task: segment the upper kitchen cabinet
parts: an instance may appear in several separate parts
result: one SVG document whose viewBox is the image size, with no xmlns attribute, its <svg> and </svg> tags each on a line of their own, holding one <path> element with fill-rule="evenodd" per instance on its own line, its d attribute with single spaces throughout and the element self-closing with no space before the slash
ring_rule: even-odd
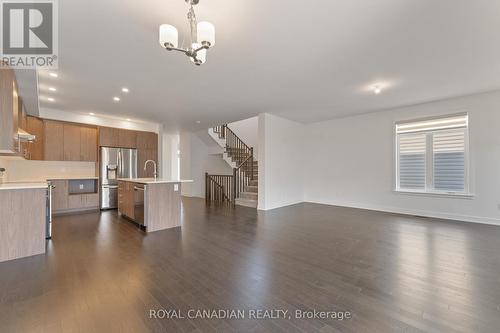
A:
<svg viewBox="0 0 500 333">
<path fill-rule="evenodd" d="M 0 77 L 0 153 L 13 153 L 18 151 L 17 139 L 18 123 L 18 119 L 19 115 L 18 110 L 18 95 L 17 86 L 13 70 L 9 69 L 2 69 Z"/>
<path fill-rule="evenodd" d="M 81 138 L 80 141 L 81 161 L 97 162 L 97 139 L 98 135 L 97 132 L 97 128 L 93 127 L 88 127 L 82 126 L 80 129 L 80 134 Z"/>
<path fill-rule="evenodd" d="M 140 149 L 157 149 L 158 147 L 158 136 L 156 133 L 148 132 L 137 132 L 137 148 Z"/>
<path fill-rule="evenodd" d="M 44 124 L 43 120 L 39 119 L 40 118 L 28 116 L 26 119 L 26 131 L 35 136 L 35 141 L 27 144 L 28 156 L 27 158 L 31 160 L 44 160 Z"/>
<path fill-rule="evenodd" d="M 119 143 L 118 147 L 123 148 L 137 148 L 137 132 L 132 130 L 120 129 L 119 130 Z"/>
<path fill-rule="evenodd" d="M 104 127 L 99 127 L 99 146 L 115 147 L 119 147 L 119 134 L 120 130 L 116 128 Z"/>
<path fill-rule="evenodd" d="M 81 135 L 80 126 L 72 124 L 64 123 L 63 126 L 63 143 L 64 161 L 82 161 L 81 148 Z"/>
<path fill-rule="evenodd" d="M 48 120 L 44 120 L 44 159 L 52 161 L 82 161 L 97 162 L 97 128 L 74 123 L 70 123 Z"/>
<path fill-rule="evenodd" d="M 137 148 L 137 136 L 136 131 L 123 129 L 114 128 L 106 127 L 99 127 L 99 146 L 113 147 L 124 148 Z"/>
<path fill-rule="evenodd" d="M 44 160 L 53 161 L 64 161 L 64 149 L 63 145 L 64 139 L 64 126 L 62 122 L 55 121 L 49 120 L 44 120 Z"/>
</svg>

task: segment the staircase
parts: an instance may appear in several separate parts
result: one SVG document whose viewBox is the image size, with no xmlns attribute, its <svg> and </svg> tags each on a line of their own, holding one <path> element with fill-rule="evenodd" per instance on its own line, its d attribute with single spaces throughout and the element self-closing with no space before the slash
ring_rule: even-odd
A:
<svg viewBox="0 0 500 333">
<path fill-rule="evenodd" d="M 224 149 L 223 158 L 230 166 L 233 170 L 233 175 L 212 175 L 206 174 L 206 194 L 207 204 L 213 201 L 220 202 L 227 201 L 237 205 L 256 208 L 258 201 L 258 161 L 255 160 L 252 147 L 247 146 L 227 125 L 221 125 L 208 130 L 209 135 Z"/>
<path fill-rule="evenodd" d="M 249 180 L 247 184 L 243 187 L 243 191 L 239 193 L 239 197 L 235 198 L 235 204 L 243 206 L 257 208 L 258 198 L 258 161 L 253 161 L 254 165 L 253 166 L 253 179 Z"/>
</svg>

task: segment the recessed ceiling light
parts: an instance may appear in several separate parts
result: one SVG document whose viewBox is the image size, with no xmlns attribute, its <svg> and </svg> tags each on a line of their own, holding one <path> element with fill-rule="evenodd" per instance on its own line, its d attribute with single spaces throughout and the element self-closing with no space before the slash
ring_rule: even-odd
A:
<svg viewBox="0 0 500 333">
<path fill-rule="evenodd" d="M 53 72 L 52 72 L 48 74 L 51 75 L 49 76 L 56 78 L 58 77 L 58 74 Z"/>
<path fill-rule="evenodd" d="M 55 92 L 57 89 L 53 87 L 50 87 L 49 90 Z"/>
<path fill-rule="evenodd" d="M 89 115 L 94 116 L 95 114 L 96 113 L 90 112 Z"/>
<path fill-rule="evenodd" d="M 383 91 L 382 90 L 380 86 L 375 86 L 374 85 L 373 90 L 375 94 L 379 94 Z"/>
<path fill-rule="evenodd" d="M 46 99 L 49 101 L 52 102 L 56 101 L 55 100 L 55 99 L 51 97 L 50 97 Z"/>
<path fill-rule="evenodd" d="M 198 124 L 200 124 L 202 122 L 198 120 L 198 121 L 195 122 Z"/>
<path fill-rule="evenodd" d="M 125 119 L 128 121 L 131 121 L 131 119 L 129 118 Z"/>
<path fill-rule="evenodd" d="M 113 100 L 117 102 L 121 100 L 120 99 L 119 97 L 113 97 Z"/>
<path fill-rule="evenodd" d="M 127 93 L 129 92 L 129 89 L 125 87 L 123 87 L 122 90 L 122 92 Z"/>
</svg>

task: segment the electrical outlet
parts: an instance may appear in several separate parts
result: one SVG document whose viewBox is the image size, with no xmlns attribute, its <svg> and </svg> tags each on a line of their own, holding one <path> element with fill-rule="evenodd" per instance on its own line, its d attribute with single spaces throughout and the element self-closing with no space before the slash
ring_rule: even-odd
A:
<svg viewBox="0 0 500 333">
<path fill-rule="evenodd" d="M 179 185 L 178 184 L 174 184 L 174 190 L 176 193 L 179 189 Z M 500 203 L 499 206 L 500 208 Z"/>
<path fill-rule="evenodd" d="M 79 187 L 80 190 L 83 190 L 84 189 L 84 185 L 82 184 L 80 184 Z"/>
</svg>

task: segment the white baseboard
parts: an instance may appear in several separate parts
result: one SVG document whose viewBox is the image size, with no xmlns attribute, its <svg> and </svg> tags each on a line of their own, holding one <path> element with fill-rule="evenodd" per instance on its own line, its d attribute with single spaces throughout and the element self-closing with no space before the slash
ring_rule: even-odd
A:
<svg viewBox="0 0 500 333">
<path fill-rule="evenodd" d="M 305 202 L 301 200 L 298 200 L 300 201 L 296 201 L 287 203 L 278 204 L 263 208 L 260 206 L 257 207 L 258 210 L 264 211 L 268 211 L 280 208 L 282 208 L 298 204 Z"/>
<path fill-rule="evenodd" d="M 459 221 L 492 225 L 500 226 L 500 219 L 487 217 L 475 216 L 437 212 L 422 210 L 400 208 L 398 207 L 391 207 L 358 203 L 342 202 L 325 202 L 316 200 L 314 201 L 309 200 L 305 202 L 320 204 L 361 209 L 385 212 L 406 215 L 422 216 L 425 217 Z"/>
</svg>

